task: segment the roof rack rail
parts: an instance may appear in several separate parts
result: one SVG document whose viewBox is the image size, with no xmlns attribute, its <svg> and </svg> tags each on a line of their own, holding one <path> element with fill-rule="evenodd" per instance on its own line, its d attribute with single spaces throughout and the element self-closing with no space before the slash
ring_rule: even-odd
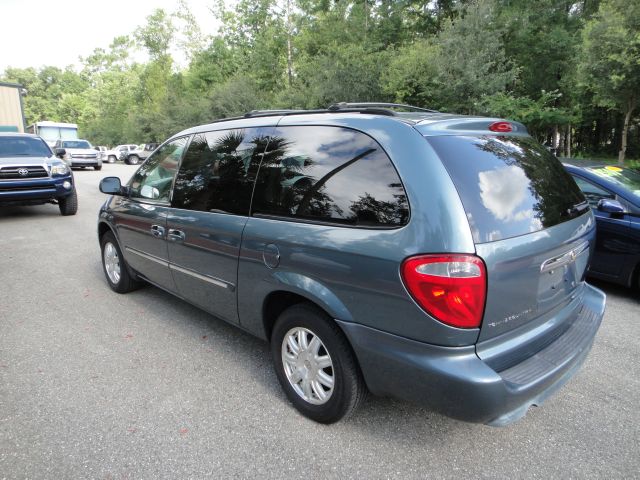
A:
<svg viewBox="0 0 640 480">
<path fill-rule="evenodd" d="M 244 114 L 245 118 L 265 116 L 281 115 L 292 114 L 300 114 L 308 112 L 304 110 L 282 109 L 274 109 L 268 110 L 252 110 Z"/>
<path fill-rule="evenodd" d="M 375 102 L 354 103 L 340 102 L 331 105 L 325 109 L 311 109 L 307 110 L 301 109 L 276 109 L 252 110 L 244 114 L 242 118 L 251 118 L 256 117 L 302 115 L 306 114 L 333 113 L 339 112 L 344 113 L 359 113 L 374 114 L 388 116 L 397 116 L 398 112 L 391 109 L 402 109 L 416 112 L 435 113 L 439 113 L 438 111 L 404 104 Z"/>
<path fill-rule="evenodd" d="M 284 109 L 280 110 L 253 110 L 244 114 L 244 118 L 262 117 L 279 115 L 288 116 L 310 114 L 317 114 L 322 113 L 326 114 L 339 112 L 348 113 L 365 113 L 389 116 L 395 116 L 397 112 L 383 108 L 377 108 L 369 106 L 363 107 L 349 107 L 342 108 L 317 109 L 303 110 Z"/>
<path fill-rule="evenodd" d="M 331 111 L 358 109 L 381 109 L 400 108 L 412 111 L 434 113 L 440 113 L 436 110 L 428 109 L 405 104 L 378 102 L 369 102 L 353 103 L 341 102 L 330 105 L 327 109 Z"/>
</svg>

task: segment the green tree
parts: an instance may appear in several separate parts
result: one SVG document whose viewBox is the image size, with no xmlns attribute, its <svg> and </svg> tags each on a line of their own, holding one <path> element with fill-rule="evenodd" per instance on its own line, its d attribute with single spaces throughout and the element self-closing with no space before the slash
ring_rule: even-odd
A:
<svg viewBox="0 0 640 480">
<path fill-rule="evenodd" d="M 618 159 L 618 163 L 623 164 L 626 152 L 628 133 L 633 113 L 637 106 L 640 89 L 640 3 L 621 0 L 609 0 L 601 3 L 597 14 L 587 24 L 582 34 L 583 46 L 583 55 L 580 67 L 581 80 L 584 87 L 592 93 L 595 101 L 598 105 L 612 109 L 622 113 L 624 117 Z"/>
<path fill-rule="evenodd" d="M 437 77 L 438 83 L 441 87 L 440 103 L 448 109 L 461 113 L 473 113 L 474 104 L 484 96 L 504 91 L 508 85 L 513 83 L 516 78 L 518 69 L 506 57 L 502 40 L 505 31 L 502 25 L 497 22 L 495 3 L 490 0 L 477 0 L 470 3 L 461 11 L 457 19 L 447 21 L 437 37 L 439 53 L 436 59 Z"/>
<path fill-rule="evenodd" d="M 439 84 L 438 75 L 438 60 L 440 53 L 439 47 L 431 40 L 420 39 L 415 42 L 399 48 L 392 56 L 389 68 L 385 69 L 382 76 L 383 89 L 387 95 L 397 102 L 430 108 L 447 108 L 440 104 L 440 93 L 445 87 Z"/>
</svg>

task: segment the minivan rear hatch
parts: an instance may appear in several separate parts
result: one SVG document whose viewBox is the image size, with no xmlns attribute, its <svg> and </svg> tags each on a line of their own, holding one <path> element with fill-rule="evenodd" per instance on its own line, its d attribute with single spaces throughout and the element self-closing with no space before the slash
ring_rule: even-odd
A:
<svg viewBox="0 0 640 480">
<path fill-rule="evenodd" d="M 579 296 L 588 262 L 594 224 L 593 217 L 581 192 L 557 159 L 536 141 L 527 135 L 438 135 L 426 137 L 442 161 L 450 175 L 463 203 L 472 233 L 477 253 L 485 262 L 487 269 L 487 297 L 479 341 L 486 340 L 528 324 L 532 327 L 569 305 Z"/>
</svg>

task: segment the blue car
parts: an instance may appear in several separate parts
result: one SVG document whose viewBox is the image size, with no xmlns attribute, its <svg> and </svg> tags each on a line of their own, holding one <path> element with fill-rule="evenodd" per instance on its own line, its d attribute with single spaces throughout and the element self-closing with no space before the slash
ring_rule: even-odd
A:
<svg viewBox="0 0 640 480">
<path fill-rule="evenodd" d="M 596 219 L 597 228 L 595 253 L 588 271 L 589 276 L 616 283 L 629 287 L 640 286 L 640 173 L 633 170 L 614 166 L 579 167 L 565 164 L 565 169 L 571 174 L 588 201 Z"/>
</svg>

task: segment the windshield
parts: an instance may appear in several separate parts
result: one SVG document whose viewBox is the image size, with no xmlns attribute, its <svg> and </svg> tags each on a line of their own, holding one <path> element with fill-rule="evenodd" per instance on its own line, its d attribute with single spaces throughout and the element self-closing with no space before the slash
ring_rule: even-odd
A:
<svg viewBox="0 0 640 480">
<path fill-rule="evenodd" d="M 59 137 L 59 127 L 42 126 L 37 129 L 37 134 L 46 140 L 53 141 L 57 140 Z"/>
<path fill-rule="evenodd" d="M 48 126 L 39 126 L 37 130 L 38 135 L 48 141 L 55 141 L 59 139 L 66 140 L 72 140 L 78 138 L 77 133 L 77 129 L 72 127 Z"/>
<path fill-rule="evenodd" d="M 59 132 L 60 130 L 60 138 L 64 140 L 68 140 L 77 139 L 78 137 L 77 133 L 77 129 L 68 127 L 60 127 Z"/>
<path fill-rule="evenodd" d="M 92 148 L 89 142 L 81 140 L 77 140 L 75 141 L 66 141 L 62 142 L 62 148 L 81 149 L 88 149 Z"/>
<path fill-rule="evenodd" d="M 640 200 L 640 173 L 631 170 L 613 166 L 607 166 L 603 167 L 595 167 L 589 168 L 590 171 L 600 177 L 605 178 L 625 188 L 638 200 Z"/>
<path fill-rule="evenodd" d="M 12 137 L 0 137 L 0 157 L 14 157 L 18 156 L 27 157 L 51 157 L 51 152 L 47 145 L 41 139 L 33 137 Z"/>
<path fill-rule="evenodd" d="M 588 204 L 570 175 L 565 171 L 560 162 L 543 147 L 530 137 L 500 136 L 451 136 L 427 137 L 438 154 L 449 173 L 460 195 L 476 243 L 485 243 L 535 232 L 561 223 L 588 211 Z"/>
</svg>

